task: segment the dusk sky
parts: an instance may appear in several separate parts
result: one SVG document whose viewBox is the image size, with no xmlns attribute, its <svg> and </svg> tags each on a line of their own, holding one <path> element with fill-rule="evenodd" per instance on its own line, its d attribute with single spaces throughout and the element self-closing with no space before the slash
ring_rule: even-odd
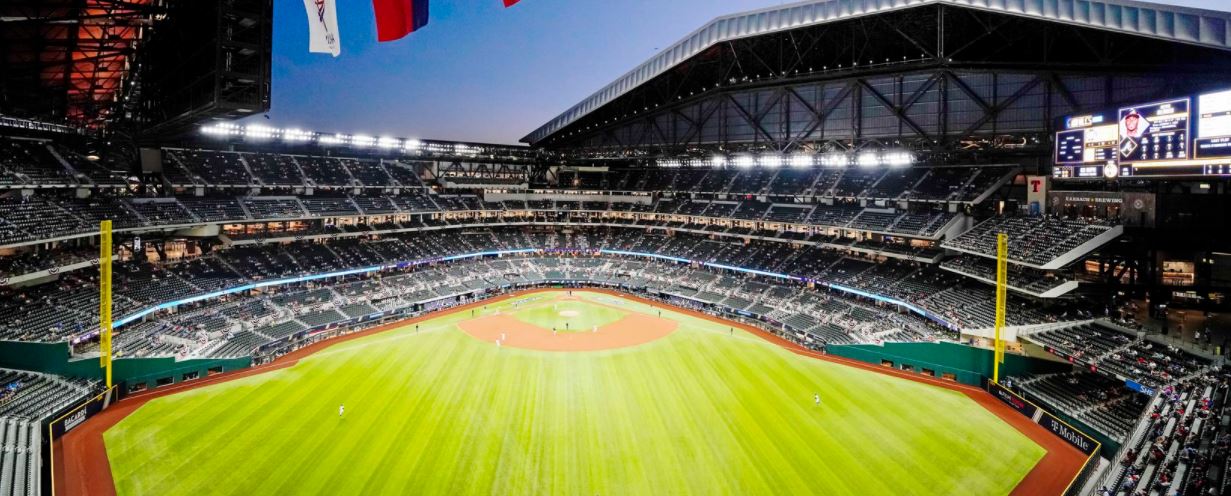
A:
<svg viewBox="0 0 1231 496">
<path fill-rule="evenodd" d="M 302 0 L 274 0 L 275 7 L 272 108 L 270 125 L 321 131 L 512 144 L 544 123 L 713 18 L 747 10 L 790 3 L 782 0 L 526 0 L 506 10 L 500 0 L 431 0 L 431 21 L 424 29 L 396 42 L 377 44 L 371 0 L 338 0 L 338 13 L 342 43 L 341 57 L 307 53 L 307 19 Z M 1175 0 L 1167 3 L 1194 7 L 1226 9 L 1226 0 Z"/>
</svg>

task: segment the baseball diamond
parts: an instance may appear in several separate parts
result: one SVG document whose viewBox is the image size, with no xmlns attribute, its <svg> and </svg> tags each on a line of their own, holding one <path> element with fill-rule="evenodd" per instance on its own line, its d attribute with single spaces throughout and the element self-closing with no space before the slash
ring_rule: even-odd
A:
<svg viewBox="0 0 1231 496">
<path fill-rule="evenodd" d="M 510 299 L 481 306 L 492 315 L 473 317 L 456 310 L 419 321 L 420 333 L 405 325 L 326 348 L 287 367 L 151 399 L 102 434 L 117 494 L 373 494 L 575 494 L 579 492 L 701 494 L 857 494 L 878 493 L 949 494 L 1007 494 L 1034 469 L 1047 451 L 1030 437 L 959 391 L 796 354 L 747 331 L 728 334 L 729 323 L 698 316 L 661 305 L 622 297 L 619 313 L 611 313 L 611 296 L 578 290 L 573 297 L 557 290 L 532 306 L 517 308 Z M 610 348 L 581 351 L 497 347 L 468 330 L 470 326 L 501 328 L 501 315 L 549 326 L 557 321 L 548 310 L 564 305 L 579 312 L 579 322 L 605 322 L 597 333 L 616 337 Z M 647 325 L 640 318 L 668 322 L 675 330 L 644 341 Z M 811 401 L 817 391 L 825 398 L 820 406 Z M 345 417 L 330 411 L 345 403 Z M 996 460 L 977 455 L 997 451 Z"/>
</svg>

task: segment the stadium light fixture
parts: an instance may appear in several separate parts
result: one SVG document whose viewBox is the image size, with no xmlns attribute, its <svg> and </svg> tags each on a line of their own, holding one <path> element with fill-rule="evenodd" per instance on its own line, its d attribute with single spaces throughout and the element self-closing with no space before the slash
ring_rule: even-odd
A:
<svg viewBox="0 0 1231 496">
<path fill-rule="evenodd" d="M 270 127 L 259 125 L 246 125 L 243 134 L 245 138 L 260 139 L 269 139 L 273 138 L 278 134 L 278 130 Z"/>
<path fill-rule="evenodd" d="M 844 167 L 849 164 L 849 159 L 846 154 L 840 153 L 828 153 L 823 156 L 821 160 L 822 167 L 832 167 L 837 168 Z"/>
<path fill-rule="evenodd" d="M 754 166 L 757 160 L 751 155 L 739 155 L 734 158 L 734 165 L 739 168 L 750 168 Z"/>
<path fill-rule="evenodd" d="M 313 133 L 296 129 L 291 129 L 284 131 L 283 136 L 284 141 L 293 142 L 304 142 L 309 141 L 313 138 Z"/>
<path fill-rule="evenodd" d="M 903 167 L 910 166 L 914 161 L 913 156 L 906 152 L 891 152 L 883 155 L 882 162 L 891 167 Z"/>
<path fill-rule="evenodd" d="M 783 165 L 783 156 L 776 154 L 765 154 L 759 157 L 759 163 L 762 167 L 771 168 L 777 168 Z"/>
<path fill-rule="evenodd" d="M 718 168 L 725 167 L 727 163 L 727 158 L 722 155 L 715 155 L 710 158 L 709 165 L 712 167 Z"/>
<path fill-rule="evenodd" d="M 399 140 L 389 137 L 380 137 L 377 143 L 377 147 L 385 149 L 390 149 L 399 147 Z"/>
<path fill-rule="evenodd" d="M 810 154 L 801 152 L 793 155 L 791 159 L 791 166 L 797 168 L 806 168 L 812 166 L 814 163 L 814 157 Z"/>
<path fill-rule="evenodd" d="M 373 137 L 364 135 L 355 135 L 350 138 L 350 145 L 361 148 L 373 146 L 377 143 L 377 139 Z"/>
<path fill-rule="evenodd" d="M 216 136 L 242 135 L 244 129 L 237 125 L 229 123 L 217 123 L 217 124 L 201 127 L 202 134 Z"/>
<path fill-rule="evenodd" d="M 409 151 L 416 151 L 421 148 L 422 144 L 419 140 L 415 139 L 406 139 L 403 144 L 403 149 Z"/>
<path fill-rule="evenodd" d="M 339 145 L 344 143 L 345 139 L 344 135 L 338 134 L 333 135 L 324 135 L 318 138 L 318 143 L 325 145 Z"/>
<path fill-rule="evenodd" d="M 859 154 L 857 160 L 857 165 L 864 168 L 875 167 L 881 165 L 881 158 L 876 152 L 864 152 Z"/>
</svg>

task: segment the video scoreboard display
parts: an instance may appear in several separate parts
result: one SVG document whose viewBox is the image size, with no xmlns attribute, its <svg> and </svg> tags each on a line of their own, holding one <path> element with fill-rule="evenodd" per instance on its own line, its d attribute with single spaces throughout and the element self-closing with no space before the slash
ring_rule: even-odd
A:
<svg viewBox="0 0 1231 496">
<path fill-rule="evenodd" d="M 1192 176 L 1231 175 L 1231 90 L 1122 107 L 1112 112 L 1072 116 L 1065 118 L 1056 136 L 1053 176 L 1059 178 L 1113 178 L 1123 176 Z"/>
<path fill-rule="evenodd" d="M 1118 139 L 1118 130 L 1115 122 L 1107 123 L 1104 115 L 1084 115 L 1067 118 L 1065 122 L 1066 130 L 1057 133 L 1056 146 L 1056 163 L 1077 165 L 1082 164 L 1103 164 L 1110 160 L 1114 160 Z"/>
</svg>

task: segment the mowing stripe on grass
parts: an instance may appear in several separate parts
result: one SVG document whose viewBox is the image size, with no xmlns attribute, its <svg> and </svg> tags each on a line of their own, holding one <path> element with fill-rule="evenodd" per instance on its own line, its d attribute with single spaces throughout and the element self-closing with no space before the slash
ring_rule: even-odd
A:
<svg viewBox="0 0 1231 496">
<path fill-rule="evenodd" d="M 104 434 L 118 494 L 148 494 L 938 494 L 1007 495 L 1043 454 L 1042 449 L 959 392 L 803 357 L 740 332 L 729 337 L 728 326 L 665 310 L 663 316 L 677 321 L 681 328 L 663 339 L 632 348 L 590 352 L 559 353 L 503 348 L 469 338 L 455 327 L 470 316 L 455 314 L 421 324 L 422 334 L 410 328 L 339 344 L 292 367 L 152 400 Z M 622 311 L 657 314 L 658 308 L 605 295 L 589 306 L 614 305 Z M 818 408 L 811 399 L 819 391 L 824 403 Z M 347 414 L 338 419 L 337 407 L 344 402 Z M 509 301 L 490 310 L 511 311 Z"/>
</svg>

